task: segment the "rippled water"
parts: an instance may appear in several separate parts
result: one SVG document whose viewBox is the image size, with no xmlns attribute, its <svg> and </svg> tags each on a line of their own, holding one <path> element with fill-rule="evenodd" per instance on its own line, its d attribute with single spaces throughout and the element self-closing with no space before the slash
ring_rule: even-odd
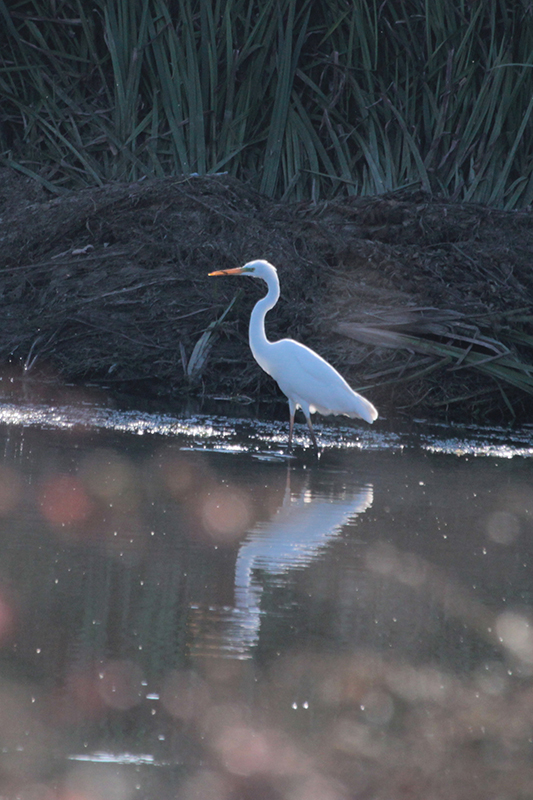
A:
<svg viewBox="0 0 533 800">
<path fill-rule="evenodd" d="M 242 415 L 170 414 L 113 408 L 80 395 L 36 400 L 6 395 L 0 407 L 0 747 L 0 792 L 4 797 L 61 798 L 249 798 L 448 797 L 526 797 L 532 782 L 533 718 L 533 484 L 531 480 L 533 429 L 452 427 L 415 420 L 402 427 L 382 419 L 373 427 L 323 419 L 316 427 L 322 453 L 315 456 L 300 425 L 293 456 L 286 454 L 287 424 Z"/>
</svg>

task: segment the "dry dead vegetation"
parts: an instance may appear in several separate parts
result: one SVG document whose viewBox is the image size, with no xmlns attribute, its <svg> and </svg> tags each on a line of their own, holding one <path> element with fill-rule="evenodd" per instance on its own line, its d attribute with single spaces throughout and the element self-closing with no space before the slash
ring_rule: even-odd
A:
<svg viewBox="0 0 533 800">
<path fill-rule="evenodd" d="M 1 299 L 0 361 L 31 376 L 50 371 L 64 380 L 91 382 L 145 396 L 178 397 L 186 393 L 276 396 L 277 387 L 254 363 L 247 346 L 247 319 L 260 287 L 244 280 L 209 280 L 206 273 L 263 256 L 280 268 L 283 298 L 268 318 L 268 333 L 273 338 L 288 334 L 305 342 L 330 360 L 381 408 L 432 414 L 456 413 L 473 418 L 530 418 L 533 390 L 533 212 L 508 212 L 438 200 L 418 191 L 291 206 L 266 199 L 229 176 L 173 178 L 112 185 L 51 198 L 38 185 L 3 169 L 0 183 Z"/>
</svg>

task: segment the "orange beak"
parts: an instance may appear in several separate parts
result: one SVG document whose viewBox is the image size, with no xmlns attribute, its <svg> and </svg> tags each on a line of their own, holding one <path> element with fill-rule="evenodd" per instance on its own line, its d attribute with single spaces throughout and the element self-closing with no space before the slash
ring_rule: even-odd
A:
<svg viewBox="0 0 533 800">
<path fill-rule="evenodd" d="M 238 268 L 228 269 L 216 271 L 208 274 L 208 276 L 234 275 L 238 275 L 242 274 L 243 268 L 239 266 Z"/>
</svg>

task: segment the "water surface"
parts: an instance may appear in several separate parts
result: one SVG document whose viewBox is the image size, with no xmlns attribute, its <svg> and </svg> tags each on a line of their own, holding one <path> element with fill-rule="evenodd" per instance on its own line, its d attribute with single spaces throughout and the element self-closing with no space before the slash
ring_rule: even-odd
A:
<svg viewBox="0 0 533 800">
<path fill-rule="evenodd" d="M 316 425 L 322 453 L 316 458 L 300 425 L 292 458 L 286 452 L 287 424 L 238 414 L 162 413 L 118 409 L 84 395 L 32 398 L 6 395 L 0 409 L 0 688 L 1 794 L 6 797 L 59 798 L 268 798 L 443 797 L 524 798 L 532 785 L 533 714 L 532 429 L 449 427 L 414 420 L 403 426 L 382 419 L 373 427 L 326 420 Z"/>
</svg>

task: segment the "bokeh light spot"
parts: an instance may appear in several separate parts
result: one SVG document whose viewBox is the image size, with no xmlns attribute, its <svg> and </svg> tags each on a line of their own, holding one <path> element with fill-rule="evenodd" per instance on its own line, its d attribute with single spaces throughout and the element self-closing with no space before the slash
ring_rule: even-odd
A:
<svg viewBox="0 0 533 800">
<path fill-rule="evenodd" d="M 503 510 L 493 512 L 487 519 L 486 525 L 487 533 L 490 539 L 499 544 L 506 545 L 512 544 L 516 540 L 520 533 L 520 522 L 517 516 L 513 512 Z"/>
<path fill-rule="evenodd" d="M 204 769 L 185 781 L 180 788 L 179 800 L 225 800 L 231 796 L 234 797 L 232 792 L 230 796 L 230 786 L 227 778 L 210 770 Z"/>
<path fill-rule="evenodd" d="M 260 772 L 268 772 L 272 767 L 272 754 L 266 738 L 262 733 L 248 726 L 226 726 L 215 743 L 215 750 L 226 768 L 231 774 L 245 776 Z"/>
<path fill-rule="evenodd" d="M 244 494 L 235 490 L 216 490 L 202 498 L 202 520 L 205 528 L 212 537 L 223 541 L 227 540 L 232 541 L 241 536 L 249 526 L 251 518 L 250 503 Z"/>
<path fill-rule="evenodd" d="M 203 713 L 209 701 L 209 693 L 206 683 L 195 673 L 191 671 L 172 671 L 166 676 L 161 693 L 161 702 L 171 716 L 188 721 L 193 720 Z"/>
<path fill-rule="evenodd" d="M 59 474 L 47 480 L 41 489 L 39 502 L 43 516 L 54 525 L 69 525 L 83 521 L 88 517 L 91 510 L 91 504 L 82 482 L 76 477 L 63 474 Z"/>
<path fill-rule="evenodd" d="M 529 619 L 525 616 L 515 612 L 504 612 L 497 617 L 496 624 L 496 632 L 505 648 L 509 650 L 512 654 L 529 664 L 533 664 L 533 628 Z"/>
</svg>

